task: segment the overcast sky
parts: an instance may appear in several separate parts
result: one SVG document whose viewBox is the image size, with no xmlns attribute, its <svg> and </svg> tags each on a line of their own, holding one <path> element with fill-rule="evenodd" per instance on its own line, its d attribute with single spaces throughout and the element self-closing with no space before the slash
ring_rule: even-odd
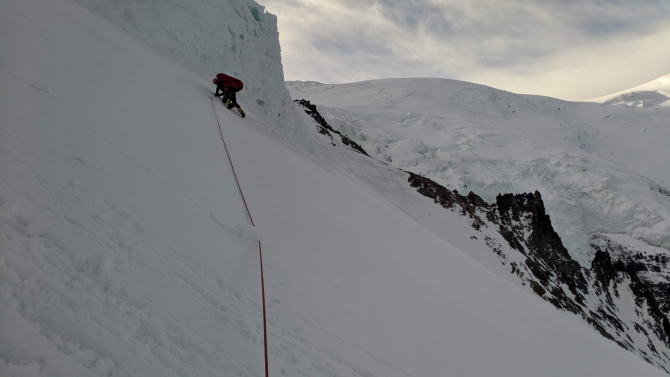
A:
<svg viewBox="0 0 670 377">
<path fill-rule="evenodd" d="M 257 0 L 278 17 L 284 69 L 287 80 L 312 80 L 328 83 L 340 83 L 379 78 L 404 77 L 440 77 L 475 82 L 519 93 L 539 94 L 574 100 L 588 99 L 630 88 L 670 73 L 670 0 Z"/>
</svg>

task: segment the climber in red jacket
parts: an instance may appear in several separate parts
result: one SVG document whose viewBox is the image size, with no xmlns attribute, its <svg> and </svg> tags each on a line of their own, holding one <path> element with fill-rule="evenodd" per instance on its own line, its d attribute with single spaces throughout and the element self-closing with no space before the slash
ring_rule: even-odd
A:
<svg viewBox="0 0 670 377">
<path fill-rule="evenodd" d="M 222 101 L 227 107 L 229 109 L 236 107 L 241 116 L 245 118 L 245 113 L 236 101 L 236 93 L 243 89 L 243 84 L 240 80 L 222 73 L 218 73 L 212 82 L 217 86 L 215 96 L 222 96 Z"/>
</svg>

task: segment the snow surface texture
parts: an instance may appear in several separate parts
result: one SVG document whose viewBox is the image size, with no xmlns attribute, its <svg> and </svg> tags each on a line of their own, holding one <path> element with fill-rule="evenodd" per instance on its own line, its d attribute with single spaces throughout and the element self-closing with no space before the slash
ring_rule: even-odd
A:
<svg viewBox="0 0 670 377">
<path fill-rule="evenodd" d="M 389 79 L 339 85 L 326 85 L 314 82 L 288 82 L 293 98 L 304 98 L 320 105 L 319 110 L 332 126 L 363 146 L 369 154 L 392 165 L 430 178 L 447 187 L 465 193 L 472 191 L 491 203 L 499 193 L 518 193 L 540 191 L 554 226 L 573 258 L 588 268 L 594 255 L 589 243 L 591 235 L 599 233 L 627 234 L 652 245 L 670 249 L 670 108 L 659 106 L 633 107 L 567 102 L 550 98 L 515 94 L 479 85 L 442 79 Z"/>
<path fill-rule="evenodd" d="M 295 129 L 297 114 L 289 104 L 291 100 L 284 84 L 276 16 L 264 11 L 264 7 L 252 0 L 148 0 L 143 1 L 129 0 L 75 0 L 94 12 L 106 17 L 150 46 L 168 54 L 203 76 L 213 78 L 219 71 L 239 78 L 245 83 L 245 89 L 238 94 L 238 101 L 244 104 L 244 109 L 249 110 L 295 140 L 304 134 Z M 114 70 L 100 73 L 101 77 L 112 79 L 115 75 Z M 201 89 L 208 93 L 214 90 L 213 84 L 208 83 Z M 163 77 L 162 80 L 171 81 L 171 77 Z"/>
<path fill-rule="evenodd" d="M 0 375 L 9 376 L 263 376 L 262 334 L 257 237 L 264 241 L 271 375 L 312 376 L 555 376 L 578 375 L 601 376 L 662 375 L 660 371 L 511 284 L 427 230 L 393 203 L 404 203 L 418 218 L 437 207 L 407 185 L 407 175 L 334 144 L 316 132 L 308 116 L 300 113 L 301 138 L 287 138 L 252 112 L 243 120 L 216 102 L 216 108 L 257 227 L 252 232 L 221 143 L 211 102 L 201 94 L 209 82 L 70 0 L 0 0 L 0 114 L 0 247 Z M 457 219 L 450 226 L 468 228 Z"/>
</svg>

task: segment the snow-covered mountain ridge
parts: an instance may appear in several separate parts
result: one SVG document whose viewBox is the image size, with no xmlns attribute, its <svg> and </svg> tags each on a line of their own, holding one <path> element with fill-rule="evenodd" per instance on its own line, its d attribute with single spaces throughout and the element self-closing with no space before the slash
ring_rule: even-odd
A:
<svg viewBox="0 0 670 377">
<path fill-rule="evenodd" d="M 389 79 L 339 85 L 327 85 L 310 82 L 288 82 L 293 98 L 304 98 L 324 107 L 319 109 L 331 125 L 362 145 L 370 154 L 393 165 L 433 179 L 446 187 L 466 192 L 471 190 L 491 203 L 499 193 L 541 192 L 555 228 L 572 257 L 588 268 L 595 253 L 589 244 L 591 236 L 601 233 L 627 234 L 657 247 L 670 248 L 670 170 L 669 126 L 670 110 L 666 107 L 631 108 L 562 101 L 544 97 L 519 95 L 479 85 L 442 79 Z"/>
<path fill-rule="evenodd" d="M 644 107 L 663 106 L 667 107 L 670 106 L 670 74 L 667 75 L 630 89 L 590 100 L 591 102 L 602 103 L 608 105 L 620 105 L 628 107 L 635 107 L 640 108 Z"/>
<path fill-rule="evenodd" d="M 483 248 L 488 247 L 500 260 L 503 266 L 509 265 L 509 272 L 531 291 L 559 309 L 579 316 L 606 338 L 670 373 L 670 357 L 666 351 L 670 349 L 670 327 L 668 302 L 670 283 L 668 268 L 670 253 L 649 246 L 625 247 L 615 241 L 617 236 L 594 235 L 591 245 L 595 251 L 595 257 L 589 268 L 583 268 L 569 255 L 546 213 L 541 193 L 498 195 L 494 204 L 489 204 L 471 191 L 467 197 L 459 194 L 457 190 L 450 190 L 425 177 L 407 171 L 410 185 L 442 207 L 454 211 L 467 218 L 475 232 L 469 238 Z M 296 100 L 319 125 L 320 133 L 333 137 L 327 130 L 338 133 L 342 139 L 342 144 L 361 154 L 368 156 L 362 147 L 332 128 L 311 103 L 305 100 Z M 442 228 L 437 235 L 451 241 L 459 237 L 459 232 Z M 417 221 L 430 228 L 420 217 Z M 637 307 L 634 311 L 626 310 L 632 306 Z"/>
</svg>

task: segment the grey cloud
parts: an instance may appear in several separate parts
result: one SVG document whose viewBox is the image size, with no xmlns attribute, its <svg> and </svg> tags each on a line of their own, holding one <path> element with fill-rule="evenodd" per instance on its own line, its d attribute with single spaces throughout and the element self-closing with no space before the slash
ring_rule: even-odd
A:
<svg viewBox="0 0 670 377">
<path fill-rule="evenodd" d="M 601 0 L 584 1 L 562 0 L 275 0 L 265 0 L 268 10 L 278 15 L 285 69 L 288 79 L 312 79 L 329 82 L 342 82 L 382 77 L 433 76 L 480 81 L 485 77 L 497 77 L 492 73 L 517 77 L 523 81 L 523 75 L 536 75 L 545 69 L 562 69 L 556 62 L 576 51 L 589 52 L 589 46 L 602 54 L 602 45 L 616 50 L 616 41 L 620 39 L 622 46 L 670 27 L 670 1 L 639 0 L 635 1 Z"/>
</svg>

